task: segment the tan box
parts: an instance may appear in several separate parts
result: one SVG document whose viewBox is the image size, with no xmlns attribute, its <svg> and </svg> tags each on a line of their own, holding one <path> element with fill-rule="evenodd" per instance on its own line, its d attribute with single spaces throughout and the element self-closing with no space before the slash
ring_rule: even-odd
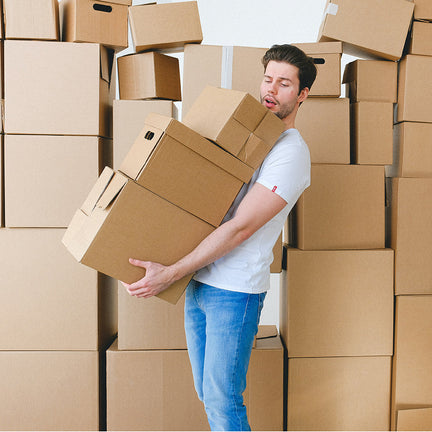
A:
<svg viewBox="0 0 432 432">
<path fill-rule="evenodd" d="M 349 63 L 345 67 L 343 77 L 343 83 L 346 84 L 346 93 L 352 102 L 369 101 L 397 103 L 397 62 L 378 60 L 366 60 L 358 59 Z"/>
<path fill-rule="evenodd" d="M 430 144 L 432 141 L 432 123 L 403 122 L 394 125 L 393 164 L 385 168 L 387 177 L 432 177 L 432 147 Z"/>
<path fill-rule="evenodd" d="M 184 118 L 183 123 L 203 136 L 213 141 L 254 169 L 258 168 L 278 138 L 285 128 L 284 123 L 248 93 L 233 90 L 207 86 L 194 103 Z"/>
<path fill-rule="evenodd" d="M 398 411 L 413 408 L 432 407 L 432 296 L 397 296 L 395 311 L 395 348 L 393 360 L 392 385 L 392 409 L 391 422 L 392 430 L 395 430 L 396 415 Z"/>
<path fill-rule="evenodd" d="M 160 4 L 147 4 L 129 7 L 129 20 L 131 28 L 132 39 L 136 52 L 151 49 L 157 49 L 178 48 L 190 43 L 201 43 L 203 37 L 197 1 L 188 1 L 184 2 L 179 2 Z"/>
<path fill-rule="evenodd" d="M 414 18 L 417 20 L 421 20 L 432 21 L 432 6 L 429 0 L 409 0 L 411 1 L 415 4 L 414 13 Z"/>
<path fill-rule="evenodd" d="M 66 228 L 70 222 L 71 216 L 82 201 L 82 197 L 89 192 L 105 165 L 111 165 L 112 141 L 98 137 L 72 136 L 10 135 L 5 135 L 5 222 L 7 227 L 57 227 Z"/>
<path fill-rule="evenodd" d="M 410 408 L 397 411 L 396 428 L 395 430 L 402 431 L 427 431 L 432 430 L 432 406 L 427 408 Z"/>
<path fill-rule="evenodd" d="M 51 40 L 59 40 L 59 13 L 58 0 L 34 0 L 30 2 L 27 0 L 3 0 L 3 6 L 5 33 L 5 39 L 28 39 Z"/>
<path fill-rule="evenodd" d="M 367 55 L 395 61 L 401 59 L 405 42 L 413 15 L 414 5 L 404 0 L 382 0 L 378 3 L 374 0 L 365 0 L 361 2 L 354 0 L 328 0 L 319 32 L 318 40 L 322 42 L 335 40 L 344 42 L 344 52 L 361 57 Z"/>
<path fill-rule="evenodd" d="M 218 227 L 244 183 L 248 183 L 253 174 L 253 169 L 222 149 L 218 147 L 178 121 L 172 118 L 152 113 L 147 116 L 144 127 L 120 166 L 119 170 L 140 184 L 163 198 L 211 224 Z"/>
<path fill-rule="evenodd" d="M 117 288 L 114 282 L 92 270 L 78 265 L 61 244 L 61 238 L 65 231 L 61 229 L 0 229 L 1 254 L 0 271 L 2 275 L 0 295 L 0 323 L 2 330 L 0 341 L 0 350 L 96 350 L 108 343 L 117 332 Z M 21 264 L 25 256 L 31 257 L 25 265 Z"/>
<path fill-rule="evenodd" d="M 129 258 L 158 262 L 165 265 L 172 264 L 194 249 L 215 228 L 200 219 L 172 204 L 123 175 L 106 167 L 81 207 L 75 214 L 63 238 L 63 242 L 76 260 L 114 278 L 127 283 L 134 283 L 145 275 L 145 269 L 130 265 Z M 157 296 L 171 303 L 177 303 L 192 276 L 187 276 L 172 285 Z"/>
<path fill-rule="evenodd" d="M 177 58 L 156 52 L 144 52 L 146 53 L 130 54 L 118 58 L 118 67 L 119 91 L 120 99 L 146 99 L 157 98 L 168 99 L 177 101 L 181 100 L 181 91 L 179 61 Z"/>
<path fill-rule="evenodd" d="M 97 44 L 32 41 L 15 41 L 9 40 L 4 42 L 5 112 L 4 127 L 5 133 L 16 134 L 79 135 L 111 137 L 112 102 L 109 95 L 110 63 L 106 49 Z"/>
<path fill-rule="evenodd" d="M 288 377 L 287 430 L 340 431 L 366 430 L 385 431 L 389 430 L 390 406 L 391 357 L 379 356 L 377 357 L 346 357 L 324 358 L 297 358 L 288 360 Z"/>
<path fill-rule="evenodd" d="M 391 246 L 395 251 L 395 295 L 408 294 L 432 294 L 432 268 L 430 264 L 432 259 L 432 251 L 430 247 L 432 240 L 431 220 L 432 216 L 432 202 L 430 198 L 432 193 L 432 178 L 392 178 L 391 206 Z"/>
<path fill-rule="evenodd" d="M 432 56 L 432 48 L 431 44 L 432 36 L 432 22 L 426 22 L 414 21 L 413 23 L 411 37 L 409 52 L 410 54 L 419 55 Z"/>
<path fill-rule="evenodd" d="M 370 102 L 362 101 L 350 105 L 351 111 L 351 162 L 357 164 L 382 165 L 391 165 L 393 161 L 393 103 L 389 102 Z"/>
<path fill-rule="evenodd" d="M 427 85 L 432 74 L 432 57 L 428 56 L 411 55 L 407 55 L 400 61 L 399 66 L 398 89 L 397 122 L 405 121 L 422 122 L 428 122 L 432 123 L 432 105 L 430 102 L 432 98 L 432 86 Z"/>
<path fill-rule="evenodd" d="M 0 430 L 91 430 L 98 431 L 104 425 L 100 381 L 104 373 L 100 358 L 101 354 L 97 351 L 0 351 L 0 378 L 3 390 L 0 395 Z"/>
<path fill-rule="evenodd" d="M 132 146 L 135 140 L 141 131 L 145 123 L 145 118 L 151 113 L 155 113 L 170 117 L 177 118 L 177 109 L 175 105 L 172 101 L 158 100 L 121 100 L 117 99 L 113 101 L 113 167 L 117 169 Z"/>
<path fill-rule="evenodd" d="M 107 430 L 209 430 L 204 408 L 196 395 L 187 350 L 181 350 L 119 351 L 116 342 L 107 350 Z M 256 346 L 252 351 L 247 378 L 247 387 L 243 397 L 248 410 L 248 418 L 253 430 L 283 430 L 283 348 L 279 337 L 266 339 L 258 340 Z"/>
<path fill-rule="evenodd" d="M 298 112 L 296 119 L 296 127 L 309 147 L 312 163 L 323 163 L 346 164 L 350 164 L 350 106 L 348 98 L 312 98 L 305 100 Z"/>
<path fill-rule="evenodd" d="M 112 2 L 87 0 L 60 0 L 61 37 L 63 41 L 72 42 L 85 42 L 98 43 L 114 49 L 122 49 L 128 47 L 128 6 L 124 4 L 120 4 Z"/>
<path fill-rule="evenodd" d="M 296 227 L 298 247 L 305 250 L 324 249 L 380 249 L 385 247 L 385 188 L 384 167 L 363 165 L 337 165 L 313 164 L 311 171 L 311 185 L 302 195 L 299 199 L 296 206 Z"/>
</svg>

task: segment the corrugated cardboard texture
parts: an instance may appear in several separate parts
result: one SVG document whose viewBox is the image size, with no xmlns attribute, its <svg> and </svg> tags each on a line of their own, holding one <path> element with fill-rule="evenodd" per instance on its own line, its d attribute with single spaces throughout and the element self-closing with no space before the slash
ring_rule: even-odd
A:
<svg viewBox="0 0 432 432">
<path fill-rule="evenodd" d="M 418 408 L 406 409 L 397 411 L 397 423 L 396 430 L 401 431 L 423 431 L 432 430 L 432 407 L 428 408 Z"/>
</svg>

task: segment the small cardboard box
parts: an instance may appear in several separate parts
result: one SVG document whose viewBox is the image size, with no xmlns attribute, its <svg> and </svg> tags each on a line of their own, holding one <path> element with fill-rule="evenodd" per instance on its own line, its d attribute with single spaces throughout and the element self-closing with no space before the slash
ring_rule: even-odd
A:
<svg viewBox="0 0 432 432">
<path fill-rule="evenodd" d="M 311 185 L 302 195 L 299 199 L 296 206 L 296 227 L 298 247 L 303 250 L 342 249 L 380 249 L 385 247 L 385 178 L 384 167 L 380 166 L 358 165 L 340 165 L 312 164 L 311 175 Z"/>
<path fill-rule="evenodd" d="M 363 101 L 351 104 L 351 163 L 358 164 L 381 165 L 391 165 L 393 157 L 393 104 L 390 102 L 369 102 Z"/>
<path fill-rule="evenodd" d="M 336 40 L 344 42 L 344 52 L 361 57 L 367 55 L 395 61 L 401 58 L 413 15 L 414 5 L 406 0 L 364 0 L 360 3 L 356 0 L 328 0 L 326 6 L 318 37 L 319 42 L 332 41 Z"/>
<path fill-rule="evenodd" d="M 248 183 L 253 174 L 253 169 L 178 121 L 172 118 L 152 113 L 147 116 L 144 127 L 136 139 L 134 144 L 118 169 L 141 185 L 174 204 L 214 226 L 218 227 L 244 183 Z"/>
<path fill-rule="evenodd" d="M 207 86 L 193 104 L 183 120 L 184 124 L 206 138 L 213 141 L 254 169 L 258 168 L 285 128 L 284 123 L 248 93 L 233 90 Z"/>
<path fill-rule="evenodd" d="M 0 294 L 0 324 L 2 331 L 0 342 L 0 350 L 96 350 L 110 342 L 117 331 L 117 285 L 110 279 L 98 274 L 93 270 L 79 265 L 67 252 L 60 242 L 65 229 L 12 229 L 2 228 L 0 232 L 0 272 L 2 276 Z M 33 257 L 24 266 L 21 262 L 24 256 Z"/>
<path fill-rule="evenodd" d="M 296 127 L 309 147 L 312 163 L 323 163 L 346 164 L 350 164 L 350 106 L 348 98 L 312 98 L 304 101 L 299 110 L 296 119 Z"/>
<path fill-rule="evenodd" d="M 112 105 L 109 94 L 111 63 L 107 50 L 98 44 L 53 42 L 12 40 L 6 40 L 4 44 L 4 68 L 5 90 L 4 132 L 10 134 L 78 135 L 112 137 L 111 125 Z"/>
<path fill-rule="evenodd" d="M 365 60 L 359 59 L 349 63 L 345 67 L 343 78 L 343 83 L 346 84 L 346 92 L 351 102 L 369 101 L 397 103 L 397 62 L 378 60 Z"/>
<path fill-rule="evenodd" d="M 187 1 L 185 2 L 179 2 L 160 4 L 148 4 L 133 6 L 129 7 L 129 20 L 131 28 L 132 39 L 136 52 L 152 49 L 180 48 L 189 43 L 201 43 L 203 37 L 197 1 Z"/>
<path fill-rule="evenodd" d="M 209 224 L 167 201 L 141 186 L 122 174 L 106 167 L 81 207 L 75 214 L 63 238 L 63 242 L 76 260 L 114 278 L 127 283 L 134 283 L 145 275 L 145 269 L 129 264 L 129 258 L 158 262 L 165 265 L 172 264 L 194 249 L 214 228 Z M 192 276 L 186 276 L 158 295 L 162 299 L 172 303 L 177 303 Z"/>
<path fill-rule="evenodd" d="M 432 75 L 432 57 L 428 56 L 411 55 L 407 55 L 399 62 L 398 90 L 397 122 L 405 121 L 422 122 L 432 122 L 432 105 L 430 102 L 432 98 L 432 86 L 426 84 Z"/>
<path fill-rule="evenodd" d="M 181 100 L 181 90 L 179 60 L 174 57 L 156 52 L 145 52 L 147 53 L 130 54 L 118 58 L 118 67 L 119 93 L 120 99 L 146 99 L 157 98 L 173 100 L 177 101 Z"/>
<path fill-rule="evenodd" d="M 128 6 L 119 2 L 109 2 L 97 0 L 61 0 L 60 5 L 61 35 L 63 41 L 72 42 L 87 42 L 98 43 L 114 49 L 122 49 L 128 47 Z"/>
<path fill-rule="evenodd" d="M 431 44 L 432 36 L 432 22 L 425 22 L 415 21 L 413 22 L 409 52 L 410 54 L 419 55 L 432 56 L 432 48 Z"/>
<path fill-rule="evenodd" d="M 425 431 L 432 430 L 432 407 L 425 408 L 410 408 L 402 409 L 397 411 L 396 426 L 395 430 L 400 431 Z"/>
<path fill-rule="evenodd" d="M 393 286 L 393 253 L 392 249 L 362 250 L 303 251 L 292 248 L 286 248 L 287 262 L 280 286 L 280 331 L 287 348 L 289 358 L 300 357 L 373 356 L 391 356 L 393 352 L 393 305 L 394 301 Z"/>
<path fill-rule="evenodd" d="M 409 0 L 411 1 L 415 4 L 414 13 L 414 18 L 415 20 L 419 20 L 432 21 L 432 6 L 430 0 Z"/>
<path fill-rule="evenodd" d="M 4 25 L 5 29 L 5 39 L 22 39 L 59 40 L 59 11 L 58 0 L 33 0 L 30 2 L 27 0 L 3 0 Z"/>
</svg>

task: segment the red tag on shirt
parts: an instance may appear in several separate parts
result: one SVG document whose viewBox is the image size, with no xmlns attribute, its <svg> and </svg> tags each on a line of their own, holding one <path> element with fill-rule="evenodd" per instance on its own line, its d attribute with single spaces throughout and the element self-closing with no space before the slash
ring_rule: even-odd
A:
<svg viewBox="0 0 432 432">
<path fill-rule="evenodd" d="M 274 186 L 272 190 L 272 192 L 275 192 L 277 188 L 277 186 Z"/>
</svg>

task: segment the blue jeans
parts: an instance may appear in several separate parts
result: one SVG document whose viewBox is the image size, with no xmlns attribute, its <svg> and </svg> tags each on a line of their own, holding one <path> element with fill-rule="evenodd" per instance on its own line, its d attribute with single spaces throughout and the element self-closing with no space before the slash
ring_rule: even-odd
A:
<svg viewBox="0 0 432 432">
<path fill-rule="evenodd" d="M 185 327 L 188 351 L 193 373 L 195 388 L 199 398 L 204 404 L 208 420 L 212 430 L 234 430 L 239 431 L 250 430 L 242 394 L 246 387 L 246 378 L 254 337 L 257 333 L 259 320 L 266 293 L 258 294 L 250 294 L 223 290 L 192 280 L 186 289 L 185 312 Z"/>
</svg>

